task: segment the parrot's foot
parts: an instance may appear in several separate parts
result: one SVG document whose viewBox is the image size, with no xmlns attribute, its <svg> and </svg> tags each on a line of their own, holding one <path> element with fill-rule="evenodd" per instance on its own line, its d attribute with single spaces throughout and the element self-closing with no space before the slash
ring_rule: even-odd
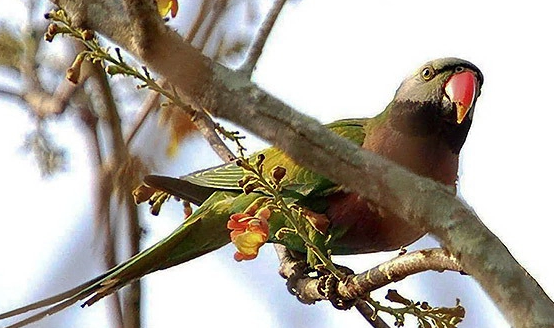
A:
<svg viewBox="0 0 554 328">
<path fill-rule="evenodd" d="M 319 292 L 327 298 L 336 309 L 343 310 L 347 310 L 356 304 L 356 299 L 345 299 L 341 297 L 337 290 L 339 285 L 340 280 L 333 274 L 329 272 L 326 272 L 318 278 L 319 282 L 318 287 Z M 344 277 L 347 277 L 354 274 L 354 271 L 347 267 L 338 265 L 335 264 L 335 267 L 342 273 Z"/>
<path fill-rule="evenodd" d="M 286 248 L 282 245 L 275 244 L 275 248 L 280 259 L 281 263 L 279 270 L 279 274 L 286 280 L 286 286 L 288 291 L 291 295 L 296 296 L 299 301 L 305 304 L 312 304 L 316 301 L 304 299 L 298 289 L 299 281 L 308 277 L 308 273 L 309 271 L 307 262 L 304 260 L 302 255 Z"/>
<path fill-rule="evenodd" d="M 306 262 L 302 261 L 298 261 L 292 265 L 291 270 L 293 272 L 286 280 L 286 286 L 289 293 L 296 296 L 298 300 L 304 303 L 308 304 L 312 304 L 314 302 L 306 302 L 297 291 L 298 281 L 306 277 L 307 270 L 308 266 Z"/>
<path fill-rule="evenodd" d="M 340 279 L 334 274 L 329 271 L 320 268 L 319 270 L 310 269 L 304 255 L 287 249 L 282 245 L 276 244 L 275 247 L 281 264 L 279 270 L 280 275 L 286 279 L 287 290 L 299 300 L 302 304 L 313 304 L 318 301 L 325 300 L 329 300 L 336 309 L 346 310 L 355 305 L 357 299 L 346 299 L 340 295 L 338 290 Z M 352 270 L 346 267 L 335 265 L 341 275 L 347 279 L 355 273 Z"/>
<path fill-rule="evenodd" d="M 332 274 L 328 274 L 319 278 L 320 283 L 318 287 L 320 293 L 324 295 L 335 308 L 341 310 L 347 310 L 356 304 L 356 299 L 350 299 L 348 300 L 341 297 L 337 291 L 339 283 L 339 279 Z"/>
</svg>

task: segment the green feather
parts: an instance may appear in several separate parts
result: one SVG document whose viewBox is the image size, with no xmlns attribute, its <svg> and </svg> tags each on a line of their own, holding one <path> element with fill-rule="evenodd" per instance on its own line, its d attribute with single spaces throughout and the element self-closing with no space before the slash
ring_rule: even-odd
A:
<svg viewBox="0 0 554 328">
<path fill-rule="evenodd" d="M 250 158 L 253 162 L 260 153 L 265 156 L 264 164 L 265 168 L 269 170 L 278 165 L 286 168 L 287 172 L 283 185 L 284 189 L 293 190 L 305 196 L 319 187 L 330 185 L 326 178 L 301 166 L 298 165 L 283 152 L 275 147 L 271 147 L 255 153 Z M 221 165 L 217 167 L 195 172 L 189 175 L 180 178 L 195 185 L 211 188 L 215 190 L 240 190 L 237 183 L 245 174 L 244 170 L 235 163 Z M 350 140 L 358 145 L 362 145 L 365 135 L 364 125 L 368 122 L 368 119 L 344 119 L 325 125 L 334 132 L 341 136 Z"/>
</svg>

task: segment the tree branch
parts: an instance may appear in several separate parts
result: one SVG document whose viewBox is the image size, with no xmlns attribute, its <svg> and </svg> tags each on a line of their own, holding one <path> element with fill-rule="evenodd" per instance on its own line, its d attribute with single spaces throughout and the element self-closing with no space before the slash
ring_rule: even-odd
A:
<svg viewBox="0 0 554 328">
<path fill-rule="evenodd" d="M 321 294 L 321 290 L 317 286 L 315 291 L 304 290 L 302 285 L 298 283 L 300 279 L 310 279 L 317 280 L 314 278 L 310 278 L 306 273 L 308 266 L 306 262 L 302 259 L 294 259 L 285 246 L 278 244 L 273 244 L 280 262 L 279 272 L 281 276 L 287 280 L 287 289 L 291 294 L 296 296 L 299 301 L 307 304 L 311 304 L 318 300 L 327 299 L 324 295 Z M 372 308 L 362 299 L 357 299 L 354 304 L 359 313 L 375 328 L 390 328 L 379 316 L 375 314 Z M 304 296 L 310 294 L 316 295 L 314 298 Z"/>
<path fill-rule="evenodd" d="M 345 280 L 338 283 L 337 290 L 337 296 L 344 300 L 354 300 L 365 297 L 368 293 L 391 283 L 399 281 L 411 275 L 430 270 L 441 272 L 448 270 L 461 272 L 462 268 L 457 259 L 443 249 L 436 248 L 434 249 L 421 250 L 401 255 L 362 273 L 347 276 Z M 317 301 L 329 299 L 321 291 L 319 278 L 314 278 L 305 274 L 305 268 L 301 260 L 287 259 L 280 249 L 277 254 L 282 263 L 279 271 L 282 276 L 288 280 L 287 285 L 303 303 L 311 304 Z"/>
<path fill-rule="evenodd" d="M 125 146 L 129 147 L 132 141 L 140 129 L 143 125 L 147 118 L 153 110 L 155 108 L 159 105 L 159 100 L 161 96 L 158 92 L 150 91 L 146 99 L 143 101 L 141 110 L 139 110 L 138 120 L 134 123 L 130 133 L 125 140 Z M 158 83 L 163 86 L 165 84 L 165 80 L 163 78 L 158 81 Z"/>
<path fill-rule="evenodd" d="M 358 311 L 373 327 L 378 328 L 390 328 L 390 326 L 382 319 L 378 316 L 374 316 L 374 310 L 368 305 L 366 301 L 361 300 L 357 300 L 359 301 L 356 301 L 355 306 Z"/>
<path fill-rule="evenodd" d="M 461 265 L 455 257 L 447 251 L 439 248 L 432 249 L 420 250 L 401 255 L 381 264 L 369 270 L 351 277 L 344 282 L 340 282 L 338 288 L 339 295 L 347 299 L 353 299 L 361 297 L 371 291 L 382 287 L 394 282 L 402 280 L 411 275 L 422 272 L 431 270 L 439 272 L 448 271 L 453 271 L 462 272 L 463 270 Z"/>
<path fill-rule="evenodd" d="M 209 7 L 214 5 L 208 0 L 204 0 L 200 5 L 200 9 L 196 18 L 195 18 L 194 22 L 191 27 L 186 36 L 185 41 L 190 43 L 192 44 L 200 29 L 202 25 L 205 21 L 207 16 L 210 12 Z"/>
<path fill-rule="evenodd" d="M 112 222 L 110 203 L 113 196 L 117 196 L 115 192 L 120 191 L 123 196 L 121 201 L 125 204 L 129 246 L 129 252 L 132 256 L 140 251 L 140 230 L 138 213 L 131 196 L 132 186 L 128 183 L 122 183 L 118 176 L 129 162 L 130 156 L 129 151 L 124 141 L 120 116 L 105 71 L 98 63 L 92 65 L 92 76 L 97 83 L 97 93 L 104 108 L 104 116 L 111 139 L 109 159 L 103 162 L 99 174 L 104 179 L 100 180 L 98 199 L 100 206 L 97 213 L 98 219 L 103 220 L 102 225 L 105 231 L 111 230 Z M 125 327 L 134 328 L 140 327 L 140 310 L 141 288 L 140 282 L 132 282 L 129 289 L 116 309 L 119 318 Z M 114 267 L 116 236 L 108 232 L 106 236 L 105 261 L 109 268 Z"/>
<path fill-rule="evenodd" d="M 66 9 L 75 22 L 98 31 L 124 47 L 182 91 L 193 108 L 202 107 L 209 109 L 213 115 L 231 120 L 279 147 L 298 163 L 324 175 L 336 183 L 346 187 L 413 225 L 421 227 L 438 237 L 442 243 L 461 263 L 465 271 L 477 280 L 512 324 L 518 327 L 543 327 L 554 326 L 554 305 L 534 279 L 519 265 L 499 239 L 485 227 L 471 208 L 452 195 L 446 187 L 431 180 L 420 177 L 397 165 L 373 153 L 364 150 L 327 130 L 316 121 L 299 113 L 250 82 L 246 76 L 211 62 L 173 31 L 166 27 L 155 13 L 151 0 L 127 0 L 126 4 L 139 4 L 139 8 L 151 10 L 149 17 L 134 14 L 129 9 L 130 16 L 112 14 L 116 12 L 126 12 L 117 2 L 96 0 L 56 0 L 57 4 Z M 123 30 L 121 26 L 132 26 Z"/>
<path fill-rule="evenodd" d="M 203 110 L 195 110 L 191 108 L 188 112 L 191 116 L 191 120 L 199 131 L 210 145 L 214 151 L 224 162 L 229 162 L 236 157 L 219 136 L 215 127 L 216 126 L 211 117 Z M 144 103 L 141 117 L 135 125 L 130 135 L 126 141 L 127 146 L 141 127 L 152 108 L 159 101 L 159 94 L 153 91 Z M 208 1 L 204 1 L 201 6 L 200 12 L 194 23 L 192 28 L 184 39 L 190 44 L 195 38 L 201 26 L 209 12 L 208 7 Z M 215 4 L 214 15 L 207 30 L 204 34 L 205 38 L 200 47 L 204 49 L 207 41 L 220 16 L 223 11 L 223 2 L 218 2 Z M 169 84 L 165 78 L 161 78 L 158 82 L 161 87 L 168 88 Z"/>
<path fill-rule="evenodd" d="M 262 53 L 264 45 L 265 45 L 271 31 L 280 13 L 286 2 L 286 0 L 275 0 L 260 28 L 259 28 L 246 56 L 245 60 L 239 70 L 243 72 L 249 76 L 251 76 L 260 57 Z"/>
</svg>

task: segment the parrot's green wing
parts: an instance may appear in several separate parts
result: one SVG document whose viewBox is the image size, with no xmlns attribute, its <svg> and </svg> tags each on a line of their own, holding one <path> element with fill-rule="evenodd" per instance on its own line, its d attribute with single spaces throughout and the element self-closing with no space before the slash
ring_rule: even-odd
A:
<svg viewBox="0 0 554 328">
<path fill-rule="evenodd" d="M 149 178 L 145 180 L 149 185 L 188 200 L 194 203 L 199 204 L 212 193 L 217 190 L 226 190 L 241 191 L 237 183 L 246 174 L 242 168 L 233 163 L 192 173 L 180 178 L 186 185 L 175 189 L 168 186 L 169 178 L 161 181 L 155 180 L 162 177 Z M 264 166 L 268 171 L 277 165 L 286 168 L 286 175 L 282 184 L 284 189 L 298 193 L 300 197 L 305 196 L 314 191 L 322 191 L 335 185 L 323 176 L 298 165 L 284 153 L 275 147 L 271 147 L 251 155 L 252 162 L 260 154 L 265 155 Z M 362 145 L 365 135 L 364 125 L 368 123 L 368 119 L 345 119 L 325 125 L 339 135 L 350 140 L 358 145 Z M 183 189 L 187 189 L 190 194 L 182 194 Z"/>
</svg>

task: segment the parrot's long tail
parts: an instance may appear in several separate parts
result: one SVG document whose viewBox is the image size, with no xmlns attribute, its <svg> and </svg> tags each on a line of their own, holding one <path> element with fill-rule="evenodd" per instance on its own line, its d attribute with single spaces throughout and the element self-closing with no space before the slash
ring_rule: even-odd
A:
<svg viewBox="0 0 554 328">
<path fill-rule="evenodd" d="M 171 261 L 166 254 L 170 254 L 179 244 L 186 235 L 188 235 L 179 229 L 177 231 L 157 244 L 134 256 L 125 262 L 115 267 L 93 279 L 72 289 L 51 297 L 5 313 L 0 314 L 0 320 L 16 316 L 33 310 L 42 309 L 44 310 L 4 328 L 11 328 L 22 327 L 63 310 L 79 301 L 87 299 L 81 306 L 90 306 L 102 298 L 116 292 L 117 290 L 149 273 L 181 263 L 202 255 L 226 244 L 225 242 L 210 248 L 203 249 L 184 255 L 179 256 L 178 261 Z"/>
<path fill-rule="evenodd" d="M 16 316 L 30 311 L 47 307 L 46 309 L 25 319 L 6 327 L 9 328 L 22 327 L 58 312 L 72 305 L 78 301 L 83 299 L 90 295 L 101 286 L 102 281 L 113 272 L 117 268 L 115 268 L 95 278 L 70 290 L 28 305 L 0 314 L 0 320 Z"/>
<path fill-rule="evenodd" d="M 6 327 L 9 328 L 22 327 L 58 312 L 82 300 L 87 299 L 82 306 L 89 306 L 106 296 L 111 294 L 122 287 L 143 276 L 161 268 L 154 262 L 158 259 L 164 262 L 165 256 L 159 258 L 165 251 L 169 250 L 179 242 L 181 235 L 175 233 L 157 244 L 131 258 L 127 261 L 115 267 L 93 279 L 72 289 L 51 297 L 5 313 L 0 314 L 0 320 L 19 315 L 37 309 L 43 309 L 43 310 L 25 319 Z M 206 249 L 204 253 L 210 251 Z M 187 259 L 182 259 L 183 263 Z"/>
<path fill-rule="evenodd" d="M 12 324 L 6 328 L 21 327 L 63 310 L 81 300 L 85 300 L 83 307 L 91 305 L 102 298 L 115 292 L 119 289 L 149 273 L 166 268 L 191 260 L 221 247 L 230 242 L 229 233 L 226 227 L 226 221 L 229 215 L 224 211 L 212 211 L 213 207 L 206 204 L 198 209 L 192 216 L 188 218 L 170 235 L 156 244 L 132 257 L 128 260 L 111 269 L 99 276 L 77 287 L 54 296 L 5 313 L 0 314 L 0 320 L 20 315 L 29 311 L 41 309 L 41 311 L 23 320 Z M 230 203 L 231 199 L 224 193 L 219 193 L 210 198 L 212 204 L 220 205 Z"/>
</svg>

